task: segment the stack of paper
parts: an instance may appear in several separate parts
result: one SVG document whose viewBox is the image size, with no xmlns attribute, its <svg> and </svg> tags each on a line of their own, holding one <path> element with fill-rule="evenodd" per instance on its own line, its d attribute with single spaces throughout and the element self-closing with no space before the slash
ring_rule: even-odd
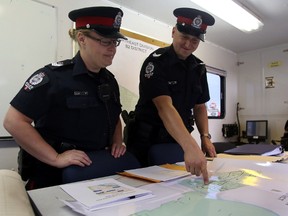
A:
<svg viewBox="0 0 288 216">
<path fill-rule="evenodd" d="M 133 177 L 142 179 L 154 182 L 161 182 L 173 180 L 190 175 L 190 173 L 182 169 L 182 167 L 178 166 L 180 168 L 175 168 L 175 164 L 173 168 L 172 165 L 168 166 L 168 164 L 165 168 L 165 166 L 153 166 L 142 168 L 129 170 L 125 170 L 125 172 L 119 174 L 121 174 L 129 177 Z"/>
<path fill-rule="evenodd" d="M 62 200 L 65 204 L 72 208 L 73 210 L 82 214 L 104 208 L 128 203 L 153 197 L 152 191 L 145 190 L 138 188 L 132 187 L 122 183 L 114 179 L 110 179 L 88 181 L 69 184 L 59 186 L 68 194 L 76 200 L 70 201 L 66 200 Z"/>
</svg>

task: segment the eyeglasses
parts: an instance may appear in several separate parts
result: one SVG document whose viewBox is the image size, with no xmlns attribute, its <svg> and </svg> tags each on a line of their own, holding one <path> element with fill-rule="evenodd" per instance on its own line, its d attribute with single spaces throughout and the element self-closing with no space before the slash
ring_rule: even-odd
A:
<svg viewBox="0 0 288 216">
<path fill-rule="evenodd" d="M 120 45 L 121 41 L 122 40 L 116 39 L 109 40 L 96 38 L 95 37 L 88 34 L 86 34 L 84 35 L 91 39 L 100 43 L 100 45 L 107 47 L 112 45 L 112 44 L 116 47 Z"/>
</svg>

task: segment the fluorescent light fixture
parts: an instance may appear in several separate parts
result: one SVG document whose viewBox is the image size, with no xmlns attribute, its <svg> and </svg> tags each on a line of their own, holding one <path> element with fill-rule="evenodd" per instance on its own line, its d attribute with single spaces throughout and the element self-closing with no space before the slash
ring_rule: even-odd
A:
<svg viewBox="0 0 288 216">
<path fill-rule="evenodd" d="M 241 30 L 241 31 L 248 32 L 255 31 L 261 28 L 264 24 L 258 18 L 245 8 L 236 3 L 232 0 L 223 0 L 219 1 L 213 0 L 190 0 L 193 2 L 228 23 Z"/>
</svg>

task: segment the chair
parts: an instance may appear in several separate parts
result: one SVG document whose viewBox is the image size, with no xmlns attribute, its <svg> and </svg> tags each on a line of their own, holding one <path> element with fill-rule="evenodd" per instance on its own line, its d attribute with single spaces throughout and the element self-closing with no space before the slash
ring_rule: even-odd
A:
<svg viewBox="0 0 288 216">
<path fill-rule="evenodd" d="M 287 120 L 284 127 L 284 133 L 282 137 L 281 138 L 280 142 L 283 147 L 284 147 L 285 151 L 288 151 L 288 120 Z"/>
<path fill-rule="evenodd" d="M 286 152 L 287 150 L 288 152 L 288 120 L 287 120 L 284 127 L 284 132 L 283 136 L 279 139 L 281 140 L 271 140 L 272 144 L 277 145 L 279 142 L 282 145 Z"/>
<path fill-rule="evenodd" d="M 0 169 L 0 189 L 1 193 L 0 198 L 0 215 L 11 216 L 32 216 L 36 215 L 36 212 L 33 212 L 33 209 L 26 191 L 25 186 L 22 180 L 20 175 L 16 172 L 11 170 L 5 169 Z"/>
<path fill-rule="evenodd" d="M 114 158 L 108 150 L 103 150 L 101 151 L 86 152 L 87 154 L 92 161 L 92 163 L 90 166 L 82 167 L 74 165 L 64 168 L 62 174 L 62 180 L 64 184 L 79 181 L 85 180 L 102 177 L 116 174 L 125 170 L 140 168 L 140 164 L 138 161 L 131 153 L 127 152 L 119 158 Z"/>
<path fill-rule="evenodd" d="M 172 164 L 177 162 L 181 162 L 184 161 L 184 152 L 180 145 L 176 143 L 164 143 L 162 144 L 157 144 L 150 147 L 148 154 L 148 159 L 149 165 L 160 165 L 168 163 Z"/>
</svg>

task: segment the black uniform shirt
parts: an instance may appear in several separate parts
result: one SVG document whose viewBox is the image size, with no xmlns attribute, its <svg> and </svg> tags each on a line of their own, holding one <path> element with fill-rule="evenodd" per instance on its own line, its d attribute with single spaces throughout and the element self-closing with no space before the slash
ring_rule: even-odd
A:
<svg viewBox="0 0 288 216">
<path fill-rule="evenodd" d="M 117 123 L 121 112 L 121 108 L 118 84 L 113 75 L 105 68 L 101 69 L 98 74 L 92 73 L 87 70 L 79 53 L 73 59 L 48 65 L 38 70 L 25 82 L 24 86 L 15 97 L 10 104 L 24 114 L 34 120 L 36 129 L 44 136 L 49 138 L 72 143 L 87 149 L 102 149 L 109 145 L 109 138 L 114 134 L 116 123 Z M 102 84 L 108 84 L 111 88 L 101 88 L 104 90 L 103 97 L 108 99 L 106 105 L 99 97 L 99 86 Z"/>
<path fill-rule="evenodd" d="M 159 116 L 156 108 L 152 101 L 152 99 L 158 96 L 165 95 L 172 97 L 173 104 L 179 113 L 186 127 L 190 127 L 191 109 L 197 104 L 205 103 L 210 99 L 205 65 L 197 58 L 192 54 L 185 60 L 179 59 L 176 54 L 172 45 L 169 47 L 161 48 L 152 53 L 145 61 L 141 69 L 139 90 L 140 96 L 135 111 L 137 119 L 143 121 L 156 125 L 163 126 L 163 124 Z"/>
</svg>

